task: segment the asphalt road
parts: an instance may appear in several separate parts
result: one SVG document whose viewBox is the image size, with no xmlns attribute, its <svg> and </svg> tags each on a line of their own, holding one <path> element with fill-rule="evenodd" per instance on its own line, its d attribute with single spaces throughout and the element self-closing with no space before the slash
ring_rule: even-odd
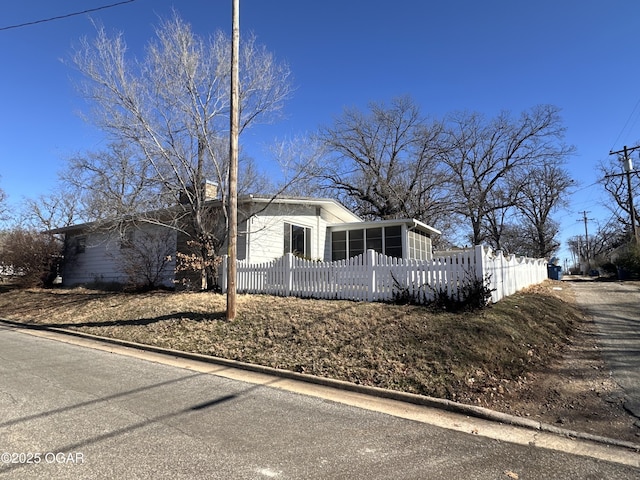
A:
<svg viewBox="0 0 640 480">
<path fill-rule="evenodd" d="M 306 395 L 289 392 L 266 384 L 258 385 L 203 372 L 35 336 L 0 326 L 0 478 L 21 479 L 121 479 L 264 479 L 268 478 L 287 479 L 479 479 L 538 478 L 623 479 L 640 478 L 640 468 L 533 446 L 515 444 L 470 433 L 464 433 Z"/>
<path fill-rule="evenodd" d="M 603 354 L 606 363 L 612 376 L 625 392 L 625 408 L 636 417 L 640 418 L 640 282 L 604 282 L 589 280 L 578 281 L 571 282 L 576 294 L 576 300 L 592 317 L 598 328 L 598 342 Z"/>
</svg>

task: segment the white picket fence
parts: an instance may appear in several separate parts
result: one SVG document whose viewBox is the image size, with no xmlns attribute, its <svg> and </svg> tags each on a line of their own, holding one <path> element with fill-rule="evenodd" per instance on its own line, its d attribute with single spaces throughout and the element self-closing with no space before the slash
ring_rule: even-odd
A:
<svg viewBox="0 0 640 480">
<path fill-rule="evenodd" d="M 265 294 L 323 299 L 343 299 L 359 301 L 392 301 L 395 294 L 404 291 L 414 297 L 426 301 L 433 299 L 436 292 L 445 291 L 451 298 L 457 295 L 461 286 L 472 279 L 484 279 L 492 291 L 493 303 L 528 286 L 543 282 L 547 277 L 547 260 L 512 256 L 504 257 L 501 252 L 493 252 L 489 247 L 478 246 L 473 249 L 428 260 L 407 260 L 390 257 L 369 250 L 364 254 L 346 260 L 327 262 L 306 260 L 288 254 L 278 260 L 257 264 L 250 264 L 238 260 L 236 290 L 241 293 Z M 220 273 L 222 290 L 226 292 L 227 267 L 228 261 L 225 256 Z"/>
</svg>

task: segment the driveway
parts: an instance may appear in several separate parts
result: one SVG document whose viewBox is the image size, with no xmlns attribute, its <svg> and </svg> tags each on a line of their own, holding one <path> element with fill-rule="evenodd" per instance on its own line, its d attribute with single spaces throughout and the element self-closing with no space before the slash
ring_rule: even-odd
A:
<svg viewBox="0 0 640 480">
<path fill-rule="evenodd" d="M 200 369 L 191 360 L 182 367 L 152 361 L 108 351 L 66 343 L 0 326 L 0 478 L 22 479 L 121 478 L 152 479 L 255 479 L 344 478 L 357 479 L 592 478 L 625 479 L 639 477 L 637 453 L 629 452 L 631 463 L 615 463 L 592 457 L 590 453 L 578 455 L 536 446 L 545 434 L 533 431 L 530 443 L 522 445 L 483 436 L 486 427 L 480 424 L 465 433 L 272 387 L 278 380 L 259 385 L 211 374 L 220 368 L 210 365 Z M 453 418 L 453 424 L 464 425 L 467 420 L 462 416 Z M 555 437 L 555 444 L 581 442 Z M 598 445 L 589 445 L 590 452 L 598 450 Z M 616 449 L 600 448 L 613 454 Z M 497 424 L 492 428 L 509 430 Z"/>
<path fill-rule="evenodd" d="M 640 282 L 609 282 L 580 279 L 572 281 L 571 277 L 564 277 L 571 282 L 576 294 L 576 300 L 593 318 L 598 328 L 598 339 L 605 361 L 615 381 L 621 386 L 625 393 L 625 408 L 636 417 L 640 418 Z"/>
</svg>

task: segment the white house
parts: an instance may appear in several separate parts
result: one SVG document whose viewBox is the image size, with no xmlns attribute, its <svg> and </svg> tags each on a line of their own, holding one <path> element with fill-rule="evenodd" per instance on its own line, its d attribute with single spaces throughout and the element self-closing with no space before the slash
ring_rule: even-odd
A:
<svg viewBox="0 0 640 480">
<path fill-rule="evenodd" d="M 279 258 L 289 252 L 306 258 L 330 261 L 354 257 L 369 249 L 399 258 L 430 259 L 432 255 L 432 237 L 441 232 L 415 219 L 364 221 L 335 200 L 323 198 L 283 197 L 275 198 L 248 194 L 237 199 L 241 216 L 238 227 L 237 258 L 250 263 L 260 263 Z M 63 270 L 63 285 L 69 286 L 94 283 L 126 283 L 129 275 L 125 268 L 127 259 L 132 253 L 127 247 L 135 241 L 144 243 L 157 263 L 158 284 L 173 286 L 176 281 L 176 255 L 184 241 L 176 230 L 140 222 L 126 230 L 126 239 L 95 228 L 96 224 L 81 224 L 51 231 L 64 235 L 70 257 Z M 160 233 L 163 242 L 154 243 Z M 220 204 L 220 200 L 210 200 L 212 205 Z"/>
<path fill-rule="evenodd" d="M 65 234 L 65 257 L 61 273 L 63 286 L 123 284 L 129 283 L 131 278 L 131 255 L 140 254 L 139 249 L 130 248 L 134 241 L 143 248 L 147 259 L 153 262 L 145 272 L 140 272 L 141 276 L 155 274 L 157 278 L 154 284 L 169 287 L 174 287 L 176 263 L 176 248 L 178 235 L 176 230 L 144 223 L 139 223 L 122 235 L 100 228 L 94 223 L 86 223 L 58 229 L 50 231 L 55 234 Z"/>
</svg>

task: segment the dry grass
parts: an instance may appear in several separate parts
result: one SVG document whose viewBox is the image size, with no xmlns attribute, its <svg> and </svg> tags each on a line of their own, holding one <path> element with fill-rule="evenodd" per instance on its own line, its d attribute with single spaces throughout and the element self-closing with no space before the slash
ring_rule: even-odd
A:
<svg viewBox="0 0 640 480">
<path fill-rule="evenodd" d="M 508 298 L 482 311 L 457 314 L 437 312 L 418 306 L 241 295 L 238 299 L 238 318 L 231 322 L 225 321 L 225 297 L 216 294 L 156 292 L 140 294 L 110 293 L 80 289 L 68 290 L 11 290 L 0 294 L 0 317 L 16 321 L 69 328 L 108 337 L 216 356 L 358 383 L 486 405 L 492 396 L 506 394 L 526 381 L 527 376 L 543 369 L 562 351 L 581 315 L 566 290 L 554 290 L 552 281 Z"/>
<path fill-rule="evenodd" d="M 557 424 L 565 428 L 636 442 L 639 432 L 634 418 L 623 409 L 624 393 L 608 374 L 595 339 L 593 322 L 576 307 L 570 283 L 549 281 L 510 297 L 482 311 L 455 314 L 432 311 L 424 307 L 341 301 L 327 301 L 244 295 L 238 296 L 238 318 L 232 322 L 225 321 L 226 298 L 217 294 L 156 292 L 140 294 L 115 293 L 86 290 L 0 290 L 0 318 L 26 323 L 55 326 L 147 344 L 200 353 L 375 386 L 440 397 Z"/>
</svg>

